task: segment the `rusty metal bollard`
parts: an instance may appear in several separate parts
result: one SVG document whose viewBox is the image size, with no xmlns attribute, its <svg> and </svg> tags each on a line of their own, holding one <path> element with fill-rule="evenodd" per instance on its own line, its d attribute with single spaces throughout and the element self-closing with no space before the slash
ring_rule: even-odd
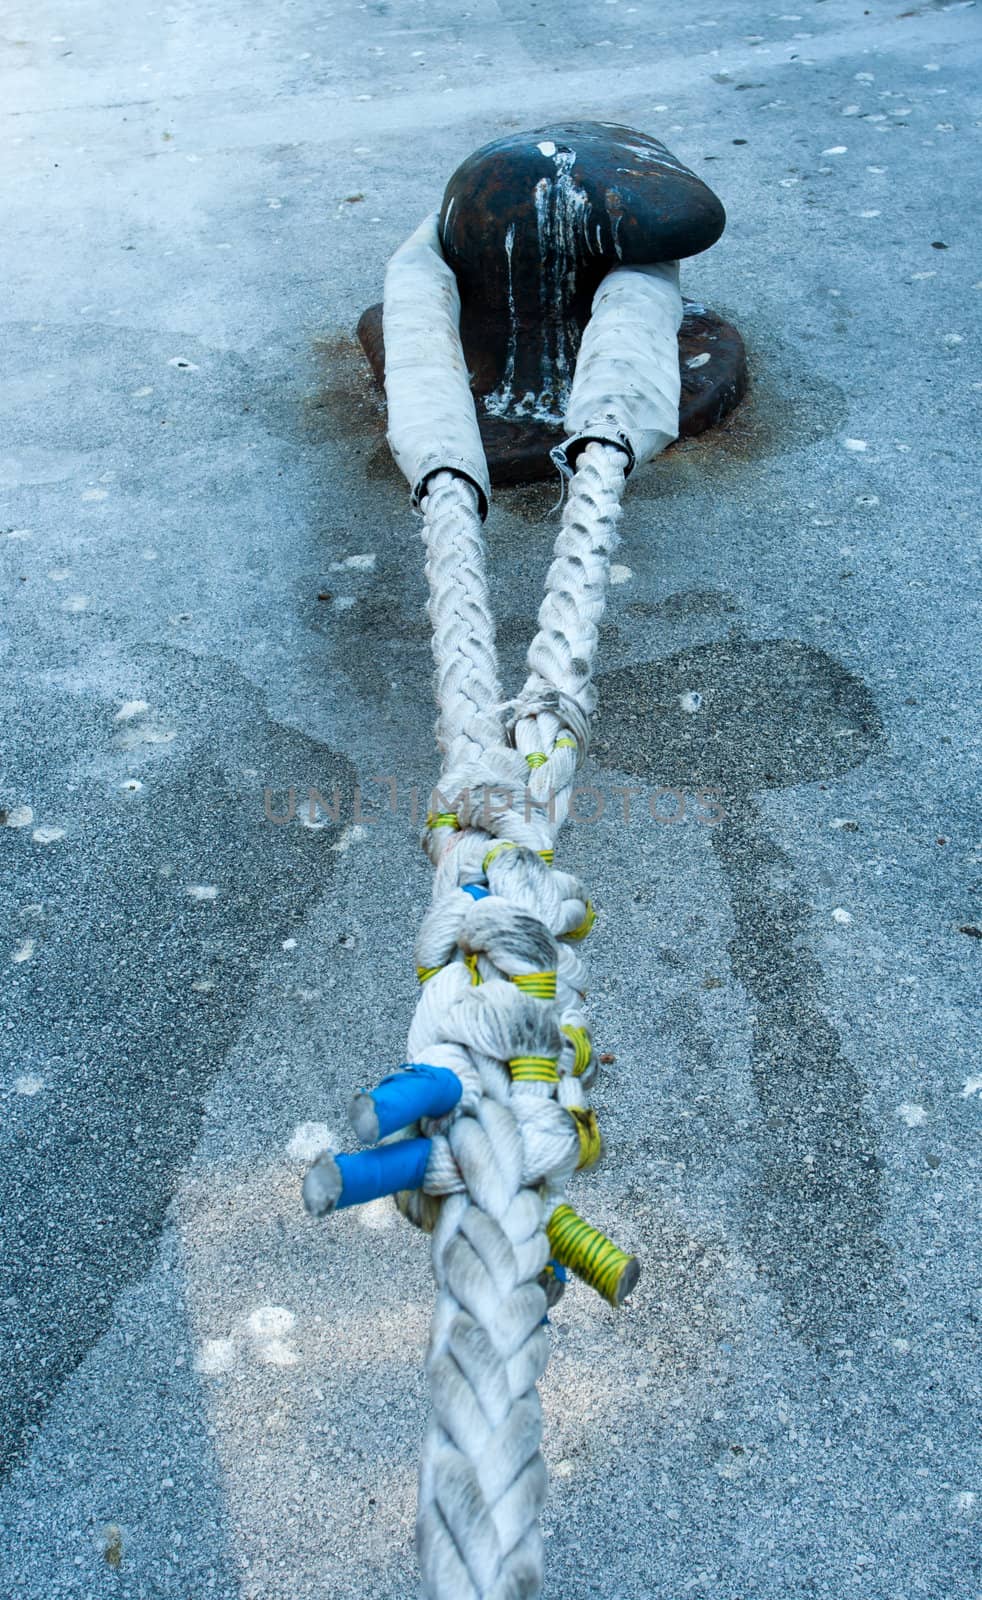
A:
<svg viewBox="0 0 982 1600">
<path fill-rule="evenodd" d="M 455 273 L 461 298 L 460 330 L 492 483 L 502 485 L 547 477 L 556 471 L 549 452 L 563 437 L 562 421 L 581 337 L 596 289 L 611 268 L 677 260 L 703 251 L 717 241 L 726 223 L 722 204 L 708 187 L 654 138 L 614 124 L 570 121 L 495 140 L 466 159 L 448 182 L 440 211 L 439 236 L 445 258 Z M 700 303 L 686 299 L 679 337 L 681 376 L 680 437 L 691 437 L 716 423 L 737 404 L 748 386 L 745 351 L 738 330 Z M 379 385 L 385 380 L 381 304 L 363 313 L 357 331 Z"/>
</svg>

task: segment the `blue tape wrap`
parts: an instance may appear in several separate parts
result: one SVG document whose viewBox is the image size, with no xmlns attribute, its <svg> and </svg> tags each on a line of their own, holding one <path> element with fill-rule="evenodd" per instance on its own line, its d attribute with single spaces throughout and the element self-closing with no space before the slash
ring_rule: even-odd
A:
<svg viewBox="0 0 982 1600">
<path fill-rule="evenodd" d="M 444 1116 L 456 1106 L 462 1096 L 462 1084 L 456 1074 L 448 1069 L 421 1064 L 415 1064 L 387 1076 L 369 1093 L 373 1102 L 378 1122 L 378 1139 L 384 1138 L 424 1117 L 436 1118 Z"/>
<path fill-rule="evenodd" d="M 431 1140 L 424 1138 L 416 1138 L 352 1154 L 338 1154 L 334 1158 L 342 1177 L 342 1191 L 336 1203 L 335 1210 L 364 1203 L 404 1190 L 418 1189 L 422 1183 L 431 1147 Z"/>
</svg>

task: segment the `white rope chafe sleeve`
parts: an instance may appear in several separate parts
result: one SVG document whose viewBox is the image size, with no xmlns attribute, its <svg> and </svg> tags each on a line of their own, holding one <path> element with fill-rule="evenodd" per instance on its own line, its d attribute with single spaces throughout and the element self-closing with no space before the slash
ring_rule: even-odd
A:
<svg viewBox="0 0 982 1600">
<path fill-rule="evenodd" d="M 568 438 L 552 455 L 566 471 L 587 439 L 602 439 L 628 446 L 632 465 L 648 461 L 678 437 L 681 386 L 677 337 L 683 314 L 677 262 L 613 269 L 598 286 L 582 339 L 565 419 Z"/>
<path fill-rule="evenodd" d="M 467 477 L 479 489 L 481 516 L 486 514 L 490 498 L 490 482 L 459 332 L 460 302 L 455 275 L 443 256 L 438 235 L 438 212 L 427 218 L 391 258 L 386 272 L 383 305 L 383 329 L 389 444 L 394 458 L 408 480 L 416 505 L 429 476 L 443 468 Z"/>
<path fill-rule="evenodd" d="M 566 1265 L 615 1305 L 638 1279 L 637 1262 L 579 1217 L 565 1201 L 567 1179 L 600 1156 L 600 1134 L 586 1094 L 596 1072 L 584 1003 L 588 976 L 579 948 L 595 917 L 580 881 L 554 864 L 555 845 L 588 744 L 597 645 L 627 470 L 676 435 L 679 385 L 677 273 L 642 269 L 594 300 L 601 327 L 583 338 L 592 365 L 577 373 L 569 415 L 590 424 L 582 435 L 528 662 L 529 674 L 518 700 L 502 706 L 478 491 L 467 467 L 451 468 L 448 452 L 408 442 L 403 423 L 423 401 L 430 363 L 402 366 L 390 428 L 423 513 L 442 769 L 424 837 L 435 871 L 432 903 L 416 937 L 415 958 L 421 987 L 402 1070 L 353 1102 L 352 1120 L 361 1138 L 403 1137 L 352 1157 L 325 1152 L 308 1172 L 304 1195 L 315 1214 L 395 1189 L 402 1214 L 431 1232 L 437 1298 L 426 1366 L 433 1409 L 421 1462 L 416 1541 L 428 1600 L 535 1600 L 542 1582 L 542 1544 L 537 1521 L 546 1491 L 537 1382 L 549 1353 L 544 1312 L 560 1298 Z M 630 335 L 633 358 L 619 362 L 607 334 L 630 305 L 642 305 L 647 342 Z M 393 1093 L 414 1106 L 393 1119 L 383 1109 Z M 386 349 L 391 280 L 401 295 L 407 281 L 398 274 L 386 282 Z M 440 466 L 417 477 L 421 462 L 441 457 Z M 453 1086 L 444 1101 L 432 1085 Z"/>
</svg>

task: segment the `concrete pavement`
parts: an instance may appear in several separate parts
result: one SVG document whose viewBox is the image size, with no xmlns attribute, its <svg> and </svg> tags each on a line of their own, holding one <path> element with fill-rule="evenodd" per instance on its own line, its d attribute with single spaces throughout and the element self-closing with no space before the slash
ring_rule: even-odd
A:
<svg viewBox="0 0 982 1600">
<path fill-rule="evenodd" d="M 811 0 L 796 9 L 509 0 L 469 13 L 448 4 L 122 4 L 66 0 L 9 16 L 2 31 L 5 222 L 0 550 L 4 580 L 0 1003 L 0 1598 L 153 1600 L 403 1600 L 415 1591 L 412 1527 L 430 1289 L 425 1242 L 385 1207 L 313 1225 L 298 1199 L 304 1161 L 322 1139 L 342 1140 L 349 1092 L 399 1059 L 415 993 L 410 945 L 429 890 L 410 810 L 433 776 L 428 639 L 418 535 L 352 331 L 394 247 L 433 205 L 459 159 L 489 138 L 560 114 L 625 121 L 660 137 L 724 198 L 730 225 L 717 247 L 684 267 L 683 288 L 732 317 L 748 342 L 754 392 L 721 432 L 678 448 L 631 483 L 608 615 L 593 773 L 605 813 L 567 832 L 562 849 L 597 901 L 591 1004 L 597 1045 L 614 1057 L 595 1096 L 609 1156 L 579 1190 L 586 1213 L 644 1258 L 641 1286 L 618 1316 L 574 1285 L 555 1314 L 546 1408 L 548 1595 L 616 1600 L 973 1600 L 980 1592 L 977 1152 L 982 1082 L 971 1022 L 979 997 L 978 638 L 978 201 L 968 179 L 981 125 L 975 7 L 874 8 Z M 517 682 L 554 528 L 550 485 L 499 494 L 490 525 L 503 658 Z M 338 796 L 337 819 L 272 821 L 290 785 Z M 687 796 L 682 823 L 663 822 L 665 786 Z M 713 827 L 696 794 L 716 787 L 726 818 Z"/>
</svg>

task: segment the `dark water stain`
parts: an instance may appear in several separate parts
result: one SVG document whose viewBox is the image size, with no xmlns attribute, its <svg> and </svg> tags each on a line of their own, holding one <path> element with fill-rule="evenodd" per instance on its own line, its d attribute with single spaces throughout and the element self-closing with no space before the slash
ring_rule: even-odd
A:
<svg viewBox="0 0 982 1600">
<path fill-rule="evenodd" d="M 353 336 L 336 335 L 316 339 L 314 349 L 319 375 L 318 387 L 306 398 L 302 420 L 314 442 L 352 437 L 385 442 L 385 403 L 375 384 L 360 345 Z"/>
<path fill-rule="evenodd" d="M 389 448 L 387 440 L 383 438 L 381 442 L 376 443 L 366 455 L 364 465 L 365 478 L 370 482 L 389 483 L 400 486 L 408 495 L 408 484 L 396 464 Z"/>
<path fill-rule="evenodd" d="M 0 921 L 15 928 L 30 906 L 38 944 L 33 962 L 12 969 L 5 982 L 3 1038 L 8 1075 L 35 1073 L 45 1085 L 33 1098 L 7 1099 L 4 1158 L 0 1167 L 0 1470 L 20 1460 L 55 1396 L 111 1322 L 114 1302 L 152 1263 L 170 1199 L 199 1134 L 206 1096 L 242 1026 L 267 958 L 300 923 L 338 861 L 322 833 L 273 825 L 264 817 L 263 786 L 340 787 L 348 817 L 354 772 L 345 757 L 269 719 L 261 698 L 235 669 L 222 662 L 162 652 L 133 661 L 127 681 L 145 685 L 176 738 L 169 747 L 134 747 L 119 766 L 146 779 L 141 795 L 124 795 L 113 780 L 86 777 L 92 755 L 107 757 L 140 723 L 113 724 L 114 706 L 86 695 L 26 696 L 18 726 L 5 730 L 5 784 L 31 799 L 36 815 L 66 820 L 66 839 L 43 850 L 31 845 L 26 829 L 4 841 L 9 867 L 0 886 Z M 187 884 L 215 884 L 215 901 L 194 902 Z"/>
<path fill-rule="evenodd" d="M 378 575 L 376 590 L 360 597 L 356 606 L 338 613 L 325 606 L 324 628 L 336 643 L 337 659 L 354 684 L 360 701 L 371 701 L 380 706 L 398 705 L 406 695 L 408 686 L 414 686 L 413 699 L 424 716 L 432 719 L 435 715 L 430 689 L 433 673 L 432 632 L 425 613 L 425 590 L 409 596 L 409 579 L 392 565 Z"/>
<path fill-rule="evenodd" d="M 727 639 L 678 652 L 668 658 L 602 675 L 594 752 L 599 760 L 678 786 L 717 789 L 727 803 L 747 799 L 757 791 L 834 778 L 854 768 L 883 745 L 882 724 L 873 699 L 861 681 L 824 652 L 795 640 L 749 640 L 732 633 Z M 698 713 L 683 712 L 681 698 L 695 691 L 703 697 Z"/>
<path fill-rule="evenodd" d="M 386 411 L 384 397 L 376 386 L 360 344 L 353 336 L 336 334 L 315 340 L 313 348 L 318 377 L 317 386 L 305 397 L 300 413 L 301 425 L 313 444 L 341 441 L 345 446 L 349 467 L 368 481 L 407 485 L 393 459 L 386 440 Z"/>
<path fill-rule="evenodd" d="M 806 895 L 795 883 L 795 863 L 769 835 L 753 796 L 762 790 L 838 778 L 884 747 L 884 734 L 877 708 L 866 686 L 826 653 L 793 641 L 729 639 L 606 675 L 601 679 L 596 758 L 652 784 L 719 792 L 727 820 L 707 832 L 728 888 L 735 929 L 729 950 L 733 971 L 754 1004 L 751 1074 L 761 1113 L 757 1135 L 758 1171 L 746 1201 L 744 1232 L 755 1259 L 781 1294 L 787 1321 L 797 1336 L 817 1345 L 867 1317 L 872 1303 L 885 1292 L 890 1260 L 879 1235 L 883 1211 L 875 1136 L 863 1109 L 865 1086 L 822 1006 L 822 967 L 806 945 L 814 916 Z M 681 697 L 695 691 L 703 696 L 699 713 L 683 712 Z"/>
<path fill-rule="evenodd" d="M 851 1325 L 860 1324 L 888 1270 L 888 1254 L 878 1235 L 883 1215 L 876 1136 L 864 1113 L 865 1082 L 842 1050 L 840 1038 L 822 1006 L 822 966 L 806 945 L 813 919 L 809 903 L 789 882 L 795 865 L 768 837 L 755 806 L 746 801 L 715 833 L 713 843 L 728 885 L 736 932 L 729 946 L 732 970 L 754 1002 L 751 1075 L 765 1121 L 759 1135 L 759 1180 L 748 1200 L 746 1233 L 757 1260 L 781 1291 L 789 1324 L 799 1336 L 818 1342 Z"/>
</svg>

